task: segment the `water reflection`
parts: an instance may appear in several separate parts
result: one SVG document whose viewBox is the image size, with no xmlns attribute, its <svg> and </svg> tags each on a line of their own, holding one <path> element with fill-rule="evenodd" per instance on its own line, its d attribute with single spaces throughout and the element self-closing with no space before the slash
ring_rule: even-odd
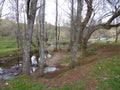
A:
<svg viewBox="0 0 120 90">
<path fill-rule="evenodd" d="M 0 79 L 6 79 L 4 80 L 8 79 L 12 79 L 16 76 L 13 75 L 13 73 L 10 73 L 6 74 L 0 75 Z"/>
<path fill-rule="evenodd" d="M 52 72 L 60 69 L 57 68 L 55 67 L 45 67 L 44 72 L 45 73 Z"/>
<path fill-rule="evenodd" d="M 21 59 L 22 61 L 22 57 L 18 57 L 20 58 L 14 58 L 13 60 L 7 61 L 3 63 L 0 63 L 0 79 L 12 79 L 17 76 L 21 74 L 22 70 L 22 65 L 23 67 L 22 63 Z M 44 69 L 44 73 L 52 72 L 60 69 L 57 68 L 55 67 L 45 67 Z M 33 62 L 33 65 L 31 60 L 30 73 L 31 73 L 35 72 L 38 68 L 38 65 L 37 64 L 39 63 L 35 63 L 35 65 Z M 51 54 L 46 54 L 46 58 L 51 58 Z"/>
<path fill-rule="evenodd" d="M 12 79 L 16 76 L 20 75 L 21 73 L 21 68 L 19 67 L 20 68 L 16 67 L 12 67 L 9 69 L 4 69 L 0 67 L 0 79 Z"/>
<path fill-rule="evenodd" d="M 36 66 L 31 66 L 30 69 L 30 73 L 32 73 L 36 71 L 38 67 Z"/>
</svg>

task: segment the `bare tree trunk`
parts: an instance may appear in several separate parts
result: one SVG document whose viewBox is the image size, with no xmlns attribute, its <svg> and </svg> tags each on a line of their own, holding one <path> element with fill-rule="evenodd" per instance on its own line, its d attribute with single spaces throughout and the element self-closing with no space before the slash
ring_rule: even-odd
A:
<svg viewBox="0 0 120 90">
<path fill-rule="evenodd" d="M 19 19 L 19 0 L 15 0 L 16 6 L 16 15 L 17 27 L 17 40 L 18 48 L 22 48 L 20 49 L 24 48 L 22 46 L 22 35 L 20 30 Z"/>
<path fill-rule="evenodd" d="M 26 21 L 25 16 L 25 11 L 24 13 L 24 40 L 26 40 L 26 22 L 25 19 Z M 23 41 L 24 43 L 26 42 L 24 41 Z"/>
<path fill-rule="evenodd" d="M 29 36 L 26 36 L 26 40 L 25 45 L 23 59 L 23 66 L 22 73 L 25 75 L 29 75 L 30 74 L 29 69 L 30 71 L 30 48 L 31 50 L 30 46 L 31 44 L 27 37 Z M 27 42 L 27 40 L 28 40 L 28 41 Z"/>
<path fill-rule="evenodd" d="M 71 67 L 69 68 L 74 68 L 75 66 L 75 61 L 78 48 L 79 35 L 80 31 L 80 24 L 81 20 L 82 6 L 82 0 L 77 0 L 78 4 L 77 5 L 77 15 L 75 24 L 76 28 L 74 31 L 75 36 L 73 37 L 75 37 L 74 40 L 72 47 L 71 54 Z"/>
<path fill-rule="evenodd" d="M 29 69 L 30 71 L 30 57 L 31 45 L 32 39 L 33 29 L 35 17 L 37 8 L 37 1 L 39 0 L 27 0 L 27 22 L 28 26 L 27 24 L 26 34 L 25 45 L 24 49 L 23 62 L 23 74 L 28 75 L 30 74 Z"/>
<path fill-rule="evenodd" d="M 115 43 L 119 42 L 118 41 L 118 37 L 120 33 L 120 29 L 119 31 L 117 27 L 116 28 L 116 32 Z"/>
<path fill-rule="evenodd" d="M 57 31 L 58 18 L 58 0 L 56 0 L 56 16 L 55 27 L 56 35 L 55 33 L 56 39 L 56 44 L 55 51 L 58 51 L 57 45 L 58 43 L 57 35 L 58 37 L 57 33 L 58 29 Z"/>
<path fill-rule="evenodd" d="M 39 21 L 40 23 L 40 29 L 41 27 L 40 35 L 40 39 L 39 37 L 40 41 L 40 45 L 39 49 L 40 55 L 39 54 L 40 58 L 39 65 L 40 66 L 39 75 L 41 78 L 44 74 L 44 64 L 45 60 L 44 55 L 44 29 L 45 15 L 45 0 L 42 0 L 41 3 L 42 7 L 41 8 L 40 15 L 41 13 L 41 20 Z"/>
<path fill-rule="evenodd" d="M 81 54 L 84 58 L 85 57 L 88 55 L 87 48 L 87 42 L 86 41 L 82 41 L 81 44 Z"/>
<path fill-rule="evenodd" d="M 36 37 L 36 41 L 38 48 L 40 44 L 39 43 L 39 24 L 37 22 L 37 26 Z"/>
<path fill-rule="evenodd" d="M 71 0 L 71 22 L 70 35 L 70 42 L 68 50 L 71 50 L 74 37 L 73 29 L 74 25 L 73 21 L 74 23 L 73 19 L 74 9 L 74 0 Z"/>
<path fill-rule="evenodd" d="M 48 45 L 47 43 L 48 41 L 48 37 L 47 30 L 46 28 L 45 35 L 45 44 Z"/>
<path fill-rule="evenodd" d="M 60 51 L 60 25 L 59 23 L 58 33 L 58 37 L 59 49 Z"/>
<path fill-rule="evenodd" d="M 118 36 L 120 35 L 116 34 L 115 43 L 119 42 L 118 41 Z"/>
</svg>

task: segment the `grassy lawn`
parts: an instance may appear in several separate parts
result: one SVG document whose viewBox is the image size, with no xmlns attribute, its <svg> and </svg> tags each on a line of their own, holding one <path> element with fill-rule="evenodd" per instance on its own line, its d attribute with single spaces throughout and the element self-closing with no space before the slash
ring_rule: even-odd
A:
<svg viewBox="0 0 120 90">
<path fill-rule="evenodd" d="M 13 52 L 17 50 L 17 49 L 16 45 L 17 47 L 15 39 L 11 38 L 0 38 L 0 57 L 6 56 L 12 54 L 10 53 L 15 53 Z"/>
</svg>

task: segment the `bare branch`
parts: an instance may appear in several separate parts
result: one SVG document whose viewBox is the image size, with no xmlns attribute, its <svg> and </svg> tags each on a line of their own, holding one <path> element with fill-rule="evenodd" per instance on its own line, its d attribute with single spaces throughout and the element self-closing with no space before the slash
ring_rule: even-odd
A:
<svg viewBox="0 0 120 90">
<path fill-rule="evenodd" d="M 87 4 L 87 13 L 85 18 L 82 24 L 84 27 L 86 26 L 89 21 L 92 14 L 93 9 L 92 8 L 92 1 L 94 0 L 88 0 L 90 1 L 86 0 L 85 0 Z"/>
<path fill-rule="evenodd" d="M 111 25 L 110 24 L 116 17 L 120 16 L 120 9 L 119 11 L 115 12 L 113 16 L 107 21 L 107 25 Z"/>
</svg>

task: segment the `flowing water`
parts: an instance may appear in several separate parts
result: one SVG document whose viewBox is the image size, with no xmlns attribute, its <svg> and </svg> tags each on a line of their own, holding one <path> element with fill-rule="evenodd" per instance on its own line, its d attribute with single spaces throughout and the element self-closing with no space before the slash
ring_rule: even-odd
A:
<svg viewBox="0 0 120 90">
<path fill-rule="evenodd" d="M 22 60 L 21 62 L 22 58 L 21 57 L 19 58 L 15 58 L 9 61 L 2 63 L 0 63 L 0 79 L 12 79 L 17 76 L 21 74 L 22 66 Z M 44 72 L 45 73 L 52 72 L 60 69 L 57 68 L 55 67 L 45 67 Z M 35 66 L 32 65 L 30 68 L 30 73 L 34 73 L 32 72 L 37 71 L 35 70 L 39 67 Z"/>
<path fill-rule="evenodd" d="M 21 57 L 17 58 L 14 58 L 10 60 L 8 60 L 4 62 L 0 62 L 0 79 L 12 79 L 17 76 L 21 73 L 22 63 L 23 62 L 19 60 L 21 60 Z"/>
</svg>

